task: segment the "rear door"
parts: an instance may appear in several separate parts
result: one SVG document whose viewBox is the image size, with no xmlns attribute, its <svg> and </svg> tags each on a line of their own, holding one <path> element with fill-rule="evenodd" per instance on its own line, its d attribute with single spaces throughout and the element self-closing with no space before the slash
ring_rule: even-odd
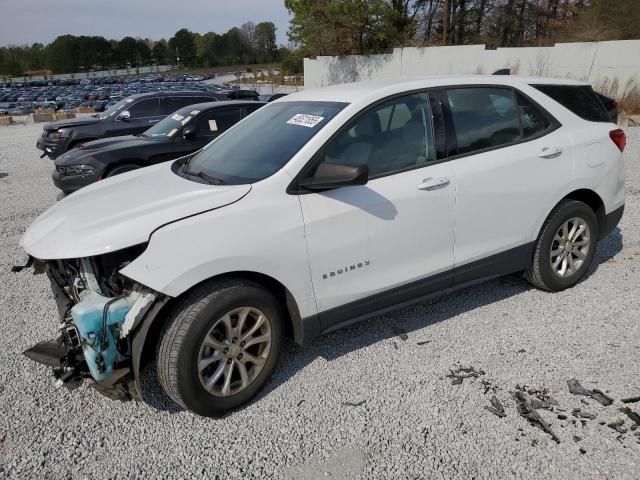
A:
<svg viewBox="0 0 640 480">
<path fill-rule="evenodd" d="M 368 184 L 311 193 L 300 193 L 311 273 L 322 327 L 327 330 L 347 320 L 398 304 L 449 286 L 453 261 L 454 197 L 455 187 L 450 164 L 441 160 L 440 144 L 444 137 L 442 122 L 431 124 L 437 113 L 433 111 L 426 92 L 397 97 L 374 106 L 356 117 L 321 150 L 311 171 L 323 162 L 351 165 L 368 165 L 370 174 Z"/>
<path fill-rule="evenodd" d="M 530 262 L 530 247 L 540 222 L 548 213 L 549 199 L 559 199 L 572 176 L 573 147 L 570 137 L 550 115 L 523 93 L 507 87 L 466 86 L 446 89 L 447 103 L 457 146 L 451 161 L 457 187 L 456 203 L 455 248 L 456 282 L 462 282 L 473 276 L 487 276 L 516 270 Z M 472 263 L 493 255 L 491 262 Z"/>
</svg>

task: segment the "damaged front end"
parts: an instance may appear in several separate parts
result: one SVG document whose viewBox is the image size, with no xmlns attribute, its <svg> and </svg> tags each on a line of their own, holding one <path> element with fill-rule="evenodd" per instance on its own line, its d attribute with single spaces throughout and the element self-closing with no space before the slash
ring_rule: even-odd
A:
<svg viewBox="0 0 640 480">
<path fill-rule="evenodd" d="M 145 245 L 139 245 L 99 256 L 51 261 L 42 261 L 30 258 L 35 274 L 46 273 L 50 280 L 60 317 L 60 334 L 57 339 L 37 344 L 24 352 L 27 357 L 37 362 L 53 367 L 56 385 L 74 388 L 80 385 L 84 379 L 92 379 L 94 388 L 109 397 L 122 400 L 140 397 L 136 376 L 140 358 L 133 359 L 133 336 L 147 315 L 155 315 L 168 298 L 121 275 L 119 271 L 143 252 Z"/>
</svg>

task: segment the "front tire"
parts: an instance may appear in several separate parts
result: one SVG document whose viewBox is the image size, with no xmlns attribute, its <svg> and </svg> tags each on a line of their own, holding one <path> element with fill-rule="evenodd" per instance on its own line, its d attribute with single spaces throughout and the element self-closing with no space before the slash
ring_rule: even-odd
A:
<svg viewBox="0 0 640 480">
<path fill-rule="evenodd" d="M 213 282 L 200 286 L 176 305 L 161 334 L 157 354 L 158 376 L 161 385 L 169 397 L 182 407 L 204 416 L 217 416 L 242 405 L 252 398 L 268 380 L 276 366 L 281 351 L 283 332 L 283 316 L 281 307 L 272 295 L 259 285 L 249 281 L 228 280 Z"/>
<path fill-rule="evenodd" d="M 593 261 L 599 236 L 599 227 L 596 215 L 590 207 L 582 202 L 574 200 L 563 200 L 546 219 L 534 248 L 534 254 L 531 266 L 525 273 L 525 277 L 530 283 L 538 288 L 549 291 L 560 291 L 573 286 L 582 278 Z"/>
<path fill-rule="evenodd" d="M 125 164 L 116 167 L 109 171 L 105 178 L 108 178 L 140 168 L 138 165 L 132 164 Z"/>
</svg>

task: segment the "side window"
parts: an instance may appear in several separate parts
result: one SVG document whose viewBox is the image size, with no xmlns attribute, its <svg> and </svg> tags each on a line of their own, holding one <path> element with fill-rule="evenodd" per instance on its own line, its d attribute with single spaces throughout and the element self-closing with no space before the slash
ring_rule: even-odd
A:
<svg viewBox="0 0 640 480">
<path fill-rule="evenodd" d="M 516 96 L 519 114 L 522 126 L 524 139 L 532 137 L 547 129 L 550 126 L 550 122 L 546 116 L 542 113 L 538 107 L 521 94 L 516 92 Z"/>
<path fill-rule="evenodd" d="M 246 116 L 247 116 L 259 109 L 263 105 L 258 105 L 256 106 L 250 106 L 246 107 Z"/>
<path fill-rule="evenodd" d="M 197 97 L 166 97 L 162 99 L 163 104 L 162 111 L 163 109 L 163 114 L 168 115 L 184 107 L 195 104 L 204 102 L 205 101 L 209 101 L 209 99 L 204 100 L 204 99 Z"/>
<path fill-rule="evenodd" d="M 254 92 L 252 91 L 240 91 L 239 96 L 240 99 L 246 99 L 248 100 L 257 99 L 258 95 Z"/>
<path fill-rule="evenodd" d="M 423 93 L 396 98 L 372 108 L 359 117 L 336 137 L 325 149 L 323 162 L 351 165 L 368 165 L 371 178 L 391 173 L 423 166 L 436 159 L 433 137 L 432 116 L 427 94 Z"/>
<path fill-rule="evenodd" d="M 547 95 L 578 116 L 588 121 L 599 122 L 612 122 L 602 103 L 590 86 L 554 85 L 531 85 L 535 88 Z"/>
<path fill-rule="evenodd" d="M 508 144 L 521 139 L 520 124 L 512 90 L 501 88 L 472 87 L 470 88 L 456 88 L 447 90 L 447 95 L 455 129 L 459 155 Z"/>
<path fill-rule="evenodd" d="M 240 120 L 240 108 L 232 108 L 234 109 L 214 110 L 203 115 L 201 117 L 196 123 L 199 127 L 197 136 L 200 138 L 205 137 L 213 137 L 223 132 L 235 124 Z"/>
<path fill-rule="evenodd" d="M 160 115 L 160 102 L 159 98 L 151 98 L 142 100 L 136 103 L 128 109 L 130 113 L 132 119 L 150 117 L 156 116 Z"/>
</svg>

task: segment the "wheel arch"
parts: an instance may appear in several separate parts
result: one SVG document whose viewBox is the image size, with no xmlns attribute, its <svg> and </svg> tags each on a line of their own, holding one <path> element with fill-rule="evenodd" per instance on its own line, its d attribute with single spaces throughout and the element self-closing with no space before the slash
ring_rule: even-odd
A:
<svg viewBox="0 0 640 480">
<path fill-rule="evenodd" d="M 564 200 L 574 200 L 582 202 L 589 206 L 594 212 L 598 222 L 599 238 L 601 238 L 606 229 L 606 214 L 604 202 L 599 194 L 593 190 L 588 188 L 579 188 L 571 191 L 557 201 L 539 221 L 535 231 L 531 233 L 536 236 L 533 237 L 534 242 L 539 236 L 545 221 Z"/>
<path fill-rule="evenodd" d="M 112 171 L 118 168 L 130 165 L 134 165 L 138 168 L 142 168 L 145 166 L 143 160 L 134 158 L 126 158 L 113 163 L 107 165 L 104 172 L 103 177 L 108 177 Z"/>
<path fill-rule="evenodd" d="M 132 334 L 131 347 L 131 356 L 134 375 L 138 383 L 141 369 L 152 360 L 159 337 L 162 322 L 166 315 L 181 298 L 203 284 L 215 280 L 231 279 L 236 280 L 247 280 L 263 286 L 273 295 L 280 304 L 286 316 L 285 327 L 285 335 L 294 338 L 295 342 L 302 346 L 308 340 L 307 336 L 311 333 L 315 335 L 318 332 L 308 332 L 303 329 L 303 323 L 296 300 L 287 287 L 276 279 L 265 274 L 251 271 L 237 271 L 220 274 L 201 281 L 176 297 L 167 297 L 162 301 L 158 302 L 155 308 L 150 311 Z"/>
<path fill-rule="evenodd" d="M 80 144 L 97 140 L 97 138 L 91 137 L 83 137 L 81 138 L 75 138 L 70 141 L 67 147 L 67 151 L 68 151 L 74 148 Z"/>
<path fill-rule="evenodd" d="M 584 188 L 572 191 L 561 200 L 574 200 L 582 202 L 588 205 L 594 212 L 598 221 L 599 237 L 602 235 L 606 224 L 606 215 L 604 202 L 600 196 L 593 190 Z"/>
</svg>

